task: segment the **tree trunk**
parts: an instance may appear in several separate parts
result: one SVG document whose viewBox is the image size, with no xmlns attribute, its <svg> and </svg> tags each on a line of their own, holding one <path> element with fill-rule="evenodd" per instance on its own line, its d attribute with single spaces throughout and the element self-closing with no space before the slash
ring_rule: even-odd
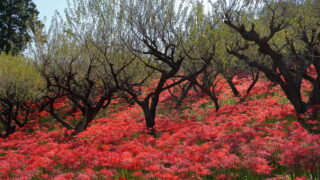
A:
<svg viewBox="0 0 320 180">
<path fill-rule="evenodd" d="M 240 97 L 241 96 L 239 92 L 235 86 L 232 80 L 234 78 L 230 78 L 226 77 L 227 82 L 231 89 L 235 97 Z"/>
<path fill-rule="evenodd" d="M 209 95 L 210 99 L 214 102 L 215 106 L 215 111 L 218 112 L 220 108 L 220 106 L 218 100 L 218 99 L 214 93 L 209 93 Z"/>
<path fill-rule="evenodd" d="M 183 101 L 192 87 L 193 87 L 193 84 L 191 83 L 189 83 L 187 87 L 184 89 L 183 89 L 182 93 L 178 98 L 176 104 L 176 108 L 180 107 L 181 106 Z"/>
<path fill-rule="evenodd" d="M 85 131 L 91 121 L 95 118 L 96 114 L 94 111 L 95 110 L 87 110 L 87 112 L 84 118 L 77 124 L 75 128 L 75 133 L 73 134 L 78 134 L 84 131 L 84 129 Z"/>
<path fill-rule="evenodd" d="M 257 75 L 257 77 L 253 79 L 252 83 L 250 85 L 246 91 L 246 96 L 248 96 L 251 91 L 258 81 L 259 79 L 259 75 Z"/>
<path fill-rule="evenodd" d="M 11 121 L 13 121 L 9 118 L 11 118 L 9 115 L 9 117 L 2 119 L 1 117 L 1 121 L 4 127 L 6 134 L 5 132 L 5 137 L 7 137 L 15 132 L 15 130 L 16 126 L 12 126 Z"/>
<path fill-rule="evenodd" d="M 304 114 L 307 110 L 307 104 L 302 101 L 301 96 L 300 89 L 299 89 L 292 85 L 284 84 L 280 83 L 280 85 L 284 92 L 286 96 L 291 103 L 294 107 L 295 111 L 299 114 Z"/>
<path fill-rule="evenodd" d="M 146 126 L 148 128 L 153 128 L 155 124 L 155 114 L 151 113 L 151 110 L 148 108 L 144 108 L 143 110 L 145 118 Z"/>
<path fill-rule="evenodd" d="M 320 130 L 316 128 L 317 129 L 312 128 L 315 127 L 314 125 L 310 124 L 307 123 L 308 120 L 313 119 L 312 115 L 309 117 L 307 114 L 307 118 L 303 118 L 299 115 L 302 114 L 306 114 L 307 110 L 313 106 L 302 101 L 300 91 L 295 88 L 291 86 L 285 86 L 281 88 L 284 90 L 284 91 L 287 97 L 291 103 L 294 107 L 294 108 L 297 113 L 297 117 L 298 121 L 302 127 L 304 127 L 310 133 L 319 134 L 320 132 Z"/>
<path fill-rule="evenodd" d="M 8 109 L 8 116 L 6 120 L 5 121 L 5 129 L 6 133 L 5 135 L 6 137 L 14 133 L 15 131 L 16 126 L 12 126 L 13 112 L 13 106 L 10 105 Z"/>
<path fill-rule="evenodd" d="M 317 78 L 314 80 L 313 85 L 313 89 L 309 97 L 310 101 L 309 99 L 309 103 L 312 107 L 312 105 L 319 105 L 320 103 L 320 67 L 317 67 Z"/>
<path fill-rule="evenodd" d="M 150 134 L 154 136 L 155 138 L 156 136 L 156 131 L 154 127 L 155 125 L 155 119 L 156 111 L 156 107 L 152 107 L 150 108 L 148 104 L 144 104 L 142 107 L 144 113 L 146 126 L 147 130 L 150 130 Z"/>
<path fill-rule="evenodd" d="M 16 126 L 12 126 L 10 125 L 6 127 L 5 128 L 5 132 L 6 130 L 5 137 L 7 137 L 15 132 Z"/>
<path fill-rule="evenodd" d="M 258 81 L 259 79 L 259 72 L 258 72 L 255 77 L 252 78 L 252 81 L 248 88 L 247 87 L 246 94 L 240 98 L 240 102 L 243 102 L 249 95 L 251 91 L 254 87 Z"/>
<path fill-rule="evenodd" d="M 202 91 L 203 92 L 208 95 L 213 102 L 214 102 L 216 111 L 217 113 L 220 107 L 218 100 L 218 97 L 216 95 L 214 85 L 213 87 L 209 86 L 202 85 L 196 81 L 196 84 Z M 209 89 L 212 88 L 212 91 Z"/>
<path fill-rule="evenodd" d="M 84 119 L 80 121 L 76 126 L 74 130 L 75 130 L 74 134 L 78 134 L 82 132 L 87 128 L 88 124 L 88 120 L 86 118 L 82 118 Z"/>
</svg>

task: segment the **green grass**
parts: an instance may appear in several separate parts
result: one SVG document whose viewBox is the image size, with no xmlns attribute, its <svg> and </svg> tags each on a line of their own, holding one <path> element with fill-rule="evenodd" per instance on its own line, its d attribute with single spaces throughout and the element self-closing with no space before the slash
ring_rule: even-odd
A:
<svg viewBox="0 0 320 180">
<path fill-rule="evenodd" d="M 212 101 L 208 102 L 207 102 L 200 105 L 199 108 L 207 109 L 212 108 L 214 108 L 214 105 Z"/>
<path fill-rule="evenodd" d="M 237 100 L 234 98 L 232 97 L 221 101 L 221 106 L 228 105 L 233 105 L 238 104 Z"/>
<path fill-rule="evenodd" d="M 277 97 L 279 98 L 278 102 L 284 104 L 288 104 L 289 102 L 289 100 L 285 96 L 278 93 L 279 92 L 273 92 L 269 93 L 263 92 L 265 93 L 262 93 L 256 96 L 256 99 L 262 99 L 262 98 L 264 99 L 268 97 L 268 95 L 272 97 Z"/>
<path fill-rule="evenodd" d="M 215 180 L 218 175 L 224 174 L 228 176 L 232 175 L 235 176 L 231 179 L 238 180 L 264 180 L 267 178 L 273 178 L 278 176 L 287 177 L 284 179 L 289 180 L 293 180 L 298 177 L 307 177 L 308 179 L 319 180 L 319 174 L 318 176 L 319 171 L 315 172 L 310 172 L 303 170 L 299 167 L 290 169 L 285 167 L 278 164 L 276 166 L 272 166 L 275 168 L 270 175 L 260 175 L 253 172 L 247 169 L 240 168 L 238 169 L 212 169 L 212 174 L 208 176 L 204 176 L 203 179 L 206 180 Z"/>
<path fill-rule="evenodd" d="M 269 93 L 264 92 L 256 96 L 256 99 L 260 99 L 263 98 L 263 99 L 267 98 L 268 94 Z"/>
<path fill-rule="evenodd" d="M 286 97 L 282 96 L 278 96 L 281 98 L 277 101 L 280 103 L 284 104 L 288 104 L 289 102 L 289 101 Z"/>
<path fill-rule="evenodd" d="M 270 176 L 262 175 L 260 175 L 253 173 L 246 169 L 228 169 L 224 170 L 216 169 L 212 169 L 212 174 L 208 176 L 204 176 L 203 179 L 206 180 L 213 180 L 217 179 L 216 177 L 222 174 L 224 174 L 228 176 L 232 175 L 235 176 L 231 179 L 236 180 L 264 180 Z"/>
<path fill-rule="evenodd" d="M 117 171 L 116 175 L 112 178 L 115 180 L 118 180 L 120 178 L 124 178 L 132 180 L 142 180 L 146 178 L 139 177 L 132 175 L 136 172 L 135 170 L 123 169 L 116 169 Z M 146 174 L 148 172 L 146 171 L 141 171 Z M 154 178 L 153 180 L 155 180 Z"/>
<path fill-rule="evenodd" d="M 172 111 L 171 107 L 170 109 L 163 108 L 159 108 L 157 111 L 157 114 L 164 115 L 169 115 Z"/>
<path fill-rule="evenodd" d="M 46 140 L 40 140 L 38 143 L 38 145 L 44 145 L 48 143 Z"/>
<path fill-rule="evenodd" d="M 196 116 L 196 117 L 195 121 L 199 122 L 203 121 L 203 119 L 204 117 L 200 115 Z"/>
<path fill-rule="evenodd" d="M 132 136 L 133 139 L 139 138 L 138 137 L 142 134 L 138 132 L 136 134 L 135 132 Z"/>
<path fill-rule="evenodd" d="M 283 118 L 275 118 L 277 117 L 270 118 L 266 118 L 265 123 L 270 124 L 274 124 L 274 123 L 283 121 L 287 120 L 289 122 L 284 123 L 287 125 L 290 124 L 295 121 L 296 121 L 296 117 L 294 116 L 287 116 Z"/>
</svg>

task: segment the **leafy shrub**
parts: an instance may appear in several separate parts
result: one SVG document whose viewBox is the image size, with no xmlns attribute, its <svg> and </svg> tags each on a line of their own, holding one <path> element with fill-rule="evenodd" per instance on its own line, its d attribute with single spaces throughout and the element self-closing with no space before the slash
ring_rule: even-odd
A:
<svg viewBox="0 0 320 180">
<path fill-rule="evenodd" d="M 35 108 L 33 104 L 43 96 L 43 92 L 44 82 L 32 63 L 31 61 L 21 56 L 13 56 L 2 54 L 0 57 L 0 119 L 4 129 L 5 129 L 7 135 L 11 134 L 15 131 L 15 126 L 11 125 L 13 120 L 17 125 L 22 126 L 27 122 L 29 115 L 33 112 Z M 18 121 L 22 119 L 22 117 L 24 122 Z"/>
</svg>

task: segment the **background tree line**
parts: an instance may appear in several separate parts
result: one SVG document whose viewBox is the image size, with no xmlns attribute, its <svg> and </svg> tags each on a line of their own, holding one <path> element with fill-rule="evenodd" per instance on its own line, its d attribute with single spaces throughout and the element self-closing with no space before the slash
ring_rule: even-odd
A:
<svg viewBox="0 0 320 180">
<path fill-rule="evenodd" d="M 200 1 L 136 0 L 131 1 L 121 0 L 114 1 L 98 0 L 74 0 L 66 10 L 64 19 L 56 13 L 48 32 L 43 32 L 41 26 L 36 27 L 35 35 L 39 35 L 31 59 L 20 56 L 11 57 L 17 54 L 7 46 L 5 52 L 12 55 L 1 55 L 2 67 L 12 67 L 12 71 L 1 70 L 1 121 L 7 135 L 13 133 L 15 124 L 21 126 L 27 122 L 29 115 L 39 110 L 47 110 L 60 123 L 68 129 L 72 129 L 76 134 L 84 131 L 102 109 L 107 108 L 114 98 L 125 98 L 130 104 L 135 103 L 140 106 L 144 114 L 146 126 L 152 135 L 156 135 L 155 118 L 161 93 L 168 90 L 176 101 L 178 108 L 191 89 L 204 92 L 214 102 L 216 111 L 220 108 L 218 82 L 224 77 L 238 101 L 244 101 L 262 74 L 275 84 L 279 85 L 299 116 L 320 103 L 320 27 L 320 1 L 306 0 L 246 0 L 242 1 L 230 0 L 221 0 L 209 3 Z M 83 117 L 77 124 L 69 124 L 53 105 L 62 98 L 67 98 L 71 106 L 80 111 Z M 244 72 L 251 76 L 252 82 L 245 94 L 241 94 L 234 83 L 233 78 Z M 301 89 L 304 79 L 312 84 L 312 89 L 307 102 L 302 99 Z M 320 132 L 306 123 L 308 119 L 298 116 L 298 122 L 312 133 Z M 21 124 L 21 117 L 25 118 Z"/>
</svg>

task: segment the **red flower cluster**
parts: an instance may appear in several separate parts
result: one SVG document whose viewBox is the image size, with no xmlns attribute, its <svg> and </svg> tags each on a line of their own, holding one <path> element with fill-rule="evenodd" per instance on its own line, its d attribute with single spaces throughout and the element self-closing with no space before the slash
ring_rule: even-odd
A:
<svg viewBox="0 0 320 180">
<path fill-rule="evenodd" d="M 307 173 L 309 177 L 317 177 L 320 173 L 320 136 L 310 134 L 297 123 L 292 106 L 282 103 L 283 95 L 277 86 L 267 90 L 269 83 L 261 81 L 257 84 L 248 100 L 242 103 L 227 104 L 231 98 L 231 92 L 227 90 L 220 94 L 220 99 L 225 102 L 223 107 L 216 114 L 208 98 L 196 92 L 190 92 L 189 96 L 183 106 L 184 110 L 174 109 L 168 92 L 164 92 L 161 98 L 160 108 L 158 112 L 156 128 L 158 132 L 158 139 L 147 134 L 141 110 L 138 106 L 130 106 L 123 105 L 119 108 L 112 106 L 102 114 L 107 114 L 102 118 L 95 120 L 88 130 L 76 136 L 70 136 L 71 132 L 47 122 L 50 118 L 47 113 L 42 111 L 40 120 L 35 120 L 6 139 L 0 139 L 0 179 L 31 179 L 31 178 L 60 180 L 69 179 L 87 180 L 92 179 L 121 179 L 137 177 L 168 179 L 200 179 L 206 176 L 215 179 L 227 179 L 251 175 L 257 177 L 280 179 L 288 175 L 293 174 L 302 180 Z M 56 108 L 64 109 L 66 105 L 61 99 L 61 103 L 56 104 Z M 77 112 L 68 119 L 77 118 Z M 240 90 L 245 81 L 238 85 Z"/>
</svg>

